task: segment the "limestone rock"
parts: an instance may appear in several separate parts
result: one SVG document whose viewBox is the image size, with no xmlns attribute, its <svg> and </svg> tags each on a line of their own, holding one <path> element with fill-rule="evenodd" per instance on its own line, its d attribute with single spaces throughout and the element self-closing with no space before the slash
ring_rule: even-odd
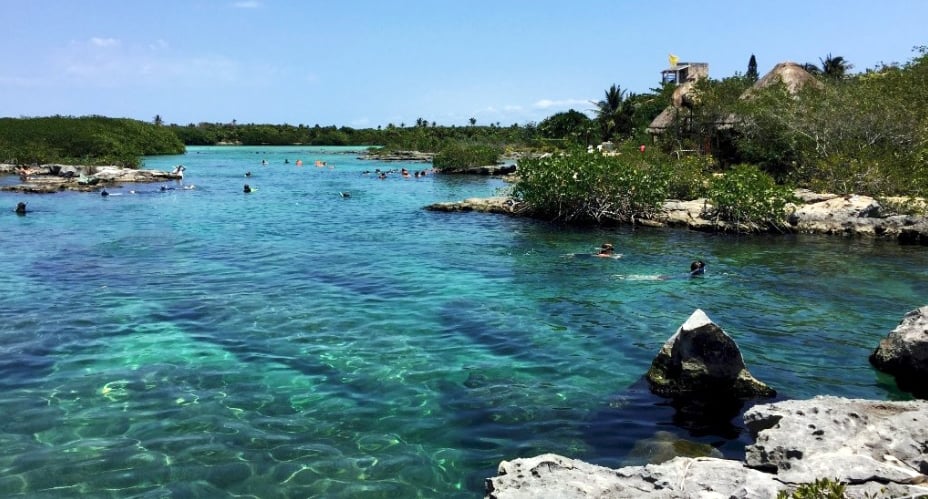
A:
<svg viewBox="0 0 928 499">
<path fill-rule="evenodd" d="M 703 311 L 697 309 L 663 346 L 651 366 L 647 374 L 650 389 L 658 395 L 670 397 L 746 398 L 775 396 L 775 391 L 752 376 L 746 368 L 740 351 L 733 339 L 709 319 Z"/>
<path fill-rule="evenodd" d="M 906 314 L 898 326 L 880 341 L 879 345 L 869 358 L 871 363 L 877 368 L 895 376 L 900 389 L 910 391 L 920 398 L 928 398 L 928 349 L 928 306 L 924 306 Z"/>
<path fill-rule="evenodd" d="M 790 484 L 810 483 L 819 478 L 830 478 L 854 485 L 874 482 L 895 491 L 891 496 L 911 494 L 920 490 L 911 486 L 925 480 L 928 473 L 928 401 L 888 402 L 820 396 L 809 400 L 793 400 L 755 406 L 746 412 L 744 418 L 747 426 L 756 436 L 756 442 L 746 448 L 746 465 L 756 469 L 775 473 L 780 481 Z M 928 489 L 920 489 L 921 494 L 927 493 Z"/>
<path fill-rule="evenodd" d="M 516 164 L 502 164 L 500 165 L 493 165 L 466 167 L 454 168 L 443 168 L 439 171 L 442 173 L 467 174 L 488 175 L 508 175 L 516 172 Z"/>
<path fill-rule="evenodd" d="M 773 498 L 783 486 L 767 474 L 744 467 L 741 462 L 710 458 L 689 458 L 679 457 L 660 465 L 633 466 L 616 469 L 605 468 L 553 454 L 546 454 L 535 457 L 504 461 L 499 465 L 498 476 L 486 479 L 486 499 L 522 499 L 547 497 L 565 499 L 598 498 L 604 499 L 661 498 L 724 498 L 733 497 L 756 498 Z"/>
</svg>

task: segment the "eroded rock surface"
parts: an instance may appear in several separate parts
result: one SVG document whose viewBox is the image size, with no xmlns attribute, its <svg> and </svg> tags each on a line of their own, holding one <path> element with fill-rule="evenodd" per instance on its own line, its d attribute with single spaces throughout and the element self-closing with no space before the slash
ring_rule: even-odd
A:
<svg viewBox="0 0 928 499">
<path fill-rule="evenodd" d="M 648 371 L 647 378 L 652 392 L 666 397 L 708 397 L 714 399 L 768 397 L 775 395 L 775 391 L 752 376 L 745 366 L 740 350 L 734 340 L 717 325 L 713 323 L 703 311 L 697 309 L 663 346 Z"/>
<path fill-rule="evenodd" d="M 870 361 L 876 368 L 895 376 L 898 384 L 901 389 L 912 392 L 916 396 L 920 398 L 928 398 L 928 306 L 924 306 L 906 314 L 900 324 L 883 339 L 870 357 Z"/>
</svg>

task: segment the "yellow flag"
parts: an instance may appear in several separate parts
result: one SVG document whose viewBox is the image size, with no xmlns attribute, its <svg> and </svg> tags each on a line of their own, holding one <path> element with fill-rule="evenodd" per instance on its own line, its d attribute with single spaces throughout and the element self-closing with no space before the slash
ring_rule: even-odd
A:
<svg viewBox="0 0 928 499">
<path fill-rule="evenodd" d="M 679 60 L 678 56 L 674 55 L 673 53 L 669 54 L 669 59 L 670 67 L 675 69 L 677 65 Z"/>
</svg>

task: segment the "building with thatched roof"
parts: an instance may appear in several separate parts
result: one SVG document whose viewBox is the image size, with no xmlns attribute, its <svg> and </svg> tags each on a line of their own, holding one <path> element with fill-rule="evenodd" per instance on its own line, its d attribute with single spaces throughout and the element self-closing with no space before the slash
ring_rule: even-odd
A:
<svg viewBox="0 0 928 499">
<path fill-rule="evenodd" d="M 811 85 L 816 88 L 820 88 L 824 85 L 810 73 L 804 69 L 802 65 L 789 61 L 779 63 L 769 72 L 761 78 L 750 88 L 741 95 L 741 99 L 748 99 L 756 92 L 780 83 L 784 84 L 788 93 L 794 95 L 807 85 Z"/>
<path fill-rule="evenodd" d="M 675 121 L 680 113 L 696 104 L 692 91 L 698 79 L 708 77 L 709 67 L 708 63 L 692 62 L 675 62 L 672 57 L 670 67 L 662 71 L 662 83 L 675 83 L 677 87 L 672 94 L 671 105 L 664 109 L 651 123 L 647 129 L 647 133 L 656 134 L 661 133 Z"/>
<path fill-rule="evenodd" d="M 787 92 L 794 95 L 807 85 L 811 85 L 816 88 L 820 88 L 823 84 L 799 64 L 787 61 L 777 64 L 767 73 L 741 95 L 740 99 L 748 99 L 761 90 L 779 84 L 785 85 Z M 661 134 L 684 114 L 695 104 L 695 96 L 690 92 L 694 82 L 688 82 L 675 89 L 671 104 L 660 113 L 651 123 L 647 129 L 648 134 Z M 716 125 L 720 128 L 731 128 L 737 123 L 738 119 L 734 114 L 723 119 Z"/>
</svg>

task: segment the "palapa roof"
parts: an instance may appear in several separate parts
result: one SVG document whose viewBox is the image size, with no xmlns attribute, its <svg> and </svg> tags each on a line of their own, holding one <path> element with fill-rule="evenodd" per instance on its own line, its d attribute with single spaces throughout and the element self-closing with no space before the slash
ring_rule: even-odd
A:
<svg viewBox="0 0 928 499">
<path fill-rule="evenodd" d="M 741 98 L 748 98 L 755 92 L 782 82 L 790 94 L 796 94 L 804 87 L 810 84 L 819 89 L 823 84 L 801 66 L 795 62 L 787 61 L 779 63 L 770 71 L 761 78 L 750 88 L 742 94 Z"/>
<path fill-rule="evenodd" d="M 789 61 L 777 64 L 766 74 L 756 82 L 741 95 L 741 99 L 750 99 L 756 92 L 780 83 L 785 84 L 787 92 L 794 95 L 807 85 L 811 85 L 818 89 L 824 85 L 810 73 L 804 69 L 802 65 Z M 692 86 L 685 88 L 684 84 L 673 93 L 671 105 L 664 109 L 651 123 L 647 129 L 647 133 L 656 134 L 661 133 L 672 124 L 679 111 L 679 108 L 690 103 L 692 96 L 688 94 Z M 720 128 L 730 128 L 738 121 L 738 117 L 733 114 L 722 120 L 716 125 Z"/>
</svg>

